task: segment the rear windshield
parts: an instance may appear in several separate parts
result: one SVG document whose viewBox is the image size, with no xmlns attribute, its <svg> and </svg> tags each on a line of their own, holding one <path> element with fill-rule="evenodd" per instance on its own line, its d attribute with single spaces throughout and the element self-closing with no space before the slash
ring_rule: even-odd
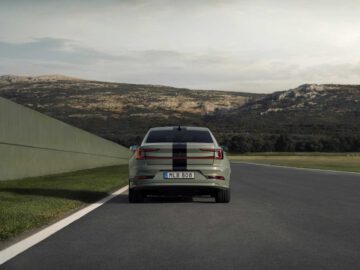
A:
<svg viewBox="0 0 360 270">
<path fill-rule="evenodd" d="M 179 142 L 183 143 L 187 142 L 202 143 L 213 143 L 213 141 L 209 131 L 203 130 L 188 130 L 184 129 L 178 130 L 179 129 L 176 129 L 172 130 L 155 130 L 150 132 L 147 138 L 147 143 L 173 142 Z"/>
</svg>

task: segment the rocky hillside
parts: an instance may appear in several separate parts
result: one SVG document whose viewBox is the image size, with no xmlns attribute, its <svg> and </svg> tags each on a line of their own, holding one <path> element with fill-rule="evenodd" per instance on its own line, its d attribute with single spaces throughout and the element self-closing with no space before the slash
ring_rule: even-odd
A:
<svg viewBox="0 0 360 270">
<path fill-rule="evenodd" d="M 278 92 L 267 96 L 255 103 L 251 105 L 246 109 L 255 110 L 262 115 L 277 112 L 282 112 L 286 113 L 293 112 L 302 112 L 304 109 L 309 112 L 318 112 L 320 113 L 328 111 L 339 113 L 351 112 L 358 109 L 360 105 L 360 98 L 359 94 L 360 86 L 354 85 L 326 85 L 306 84 L 300 86 L 297 88 L 286 91 Z"/>
<path fill-rule="evenodd" d="M 276 92 L 249 102 L 241 107 L 235 108 L 206 117 L 207 122 L 216 129 L 229 131 L 224 137 L 224 141 L 232 141 L 232 148 L 240 152 L 254 151 L 360 151 L 360 85 L 324 85 L 306 84 L 287 91 Z"/>
<path fill-rule="evenodd" d="M 82 80 L 58 75 L 35 77 L 0 76 L 0 96 L 4 97 L 76 126 L 117 142 L 127 145 L 140 142 L 141 138 L 149 127 L 165 125 L 202 125 L 210 127 L 221 141 L 226 144 L 234 151 L 360 151 L 360 85 L 322 85 L 306 84 L 294 89 L 268 94 L 259 94 L 206 90 L 191 90 L 164 86 L 127 84 Z"/>
<path fill-rule="evenodd" d="M 142 136 L 147 129 L 154 125 L 201 124 L 203 116 L 240 107 L 249 102 L 254 101 L 263 96 L 256 94 L 220 91 L 198 90 L 183 89 L 164 86 L 127 84 L 80 80 L 63 76 L 48 76 L 32 77 L 8 76 L 0 76 L 0 95 L 21 104 L 109 139 L 122 142 L 138 134 Z"/>
<path fill-rule="evenodd" d="M 357 132 L 360 130 L 360 125 L 356 124 L 360 119 L 360 85 L 326 85 L 306 84 L 293 89 L 285 91 L 277 92 L 249 102 L 237 108 L 232 108 L 224 112 L 217 112 L 215 116 L 208 118 L 213 120 L 217 119 L 221 121 L 226 120 L 234 124 L 240 121 L 254 121 L 252 125 L 259 126 L 267 126 L 268 129 L 277 128 L 281 131 L 281 127 L 287 127 L 289 133 L 289 127 L 301 127 L 306 133 L 306 126 L 310 126 L 313 132 L 314 124 L 319 124 L 321 129 L 325 127 L 336 132 L 335 124 L 338 128 L 348 129 Z M 300 129 L 296 132 L 301 133 Z M 324 131 L 329 133 L 329 130 Z"/>
<path fill-rule="evenodd" d="M 47 82 L 66 81 L 82 81 L 82 79 L 61 75 L 53 75 L 33 76 L 25 76 L 7 75 L 4 75 L 0 76 L 0 85 L 2 84 L 23 83 Z"/>
</svg>

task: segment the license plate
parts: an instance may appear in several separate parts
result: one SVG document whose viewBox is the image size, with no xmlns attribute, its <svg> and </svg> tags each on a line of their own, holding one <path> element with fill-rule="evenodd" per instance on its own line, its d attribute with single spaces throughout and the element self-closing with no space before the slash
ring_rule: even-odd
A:
<svg viewBox="0 0 360 270">
<path fill-rule="evenodd" d="M 164 179 L 194 179 L 195 174 L 194 172 L 184 171 L 164 171 L 163 174 Z"/>
</svg>

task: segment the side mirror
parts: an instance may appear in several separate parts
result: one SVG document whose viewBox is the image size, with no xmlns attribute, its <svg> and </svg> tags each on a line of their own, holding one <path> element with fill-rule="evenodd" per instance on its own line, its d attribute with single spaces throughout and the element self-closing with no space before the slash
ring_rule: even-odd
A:
<svg viewBox="0 0 360 270">
<path fill-rule="evenodd" d="M 140 145 L 132 145 L 129 147 L 130 151 L 135 152 L 136 150 L 139 146 Z"/>
<path fill-rule="evenodd" d="M 223 145 L 220 147 L 222 148 L 224 152 L 228 152 L 229 150 L 229 148 L 227 146 Z"/>
</svg>

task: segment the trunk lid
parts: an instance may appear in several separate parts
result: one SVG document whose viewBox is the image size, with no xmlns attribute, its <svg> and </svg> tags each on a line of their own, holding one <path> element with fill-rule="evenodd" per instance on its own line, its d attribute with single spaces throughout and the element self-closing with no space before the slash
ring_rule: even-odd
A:
<svg viewBox="0 0 360 270">
<path fill-rule="evenodd" d="M 145 160 L 148 165 L 172 165 L 174 169 L 185 170 L 187 165 L 212 165 L 214 162 L 214 155 L 215 147 L 213 143 L 150 143 L 144 145 L 140 147 L 141 154 L 141 158 Z"/>
</svg>

